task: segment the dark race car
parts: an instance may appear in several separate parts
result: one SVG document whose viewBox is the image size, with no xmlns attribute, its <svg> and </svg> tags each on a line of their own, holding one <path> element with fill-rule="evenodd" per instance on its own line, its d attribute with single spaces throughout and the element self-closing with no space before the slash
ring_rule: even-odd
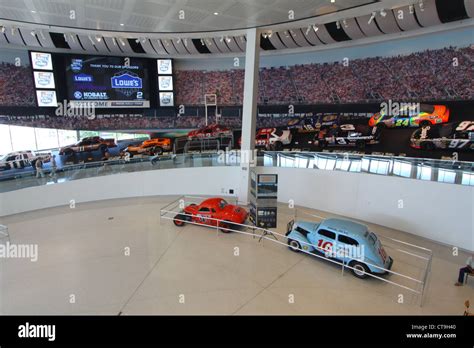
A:
<svg viewBox="0 0 474 348">
<path fill-rule="evenodd" d="M 104 139 L 98 136 L 91 137 L 87 137 L 78 142 L 77 143 L 60 148 L 59 155 L 67 155 L 67 156 L 75 154 L 75 153 L 88 152 L 99 150 L 103 153 L 109 148 L 117 146 L 114 139 Z"/>
<path fill-rule="evenodd" d="M 377 144 L 379 141 L 380 133 L 378 127 L 370 127 L 363 125 L 344 124 L 339 126 L 335 125 L 329 128 L 322 128 L 314 137 L 313 144 L 321 148 L 338 146 L 343 147 L 356 147 L 360 149 L 365 148 L 366 145 L 370 145 Z"/>
<path fill-rule="evenodd" d="M 410 146 L 416 149 L 428 150 L 439 149 L 448 149 L 457 150 L 474 151 L 474 121 L 464 121 L 458 124 L 450 123 L 438 126 L 429 126 L 418 129 L 412 134 L 410 141 Z"/>
</svg>

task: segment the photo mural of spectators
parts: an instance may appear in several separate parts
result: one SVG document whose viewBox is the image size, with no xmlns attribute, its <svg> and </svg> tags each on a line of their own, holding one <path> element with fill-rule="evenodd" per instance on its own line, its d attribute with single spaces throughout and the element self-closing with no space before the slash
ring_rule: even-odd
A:
<svg viewBox="0 0 474 348">
<path fill-rule="evenodd" d="M 34 91 L 34 85 L 31 71 L 29 67 L 17 66 L 11 63 L 4 62 L 0 62 L 0 106 L 36 106 Z"/>
<path fill-rule="evenodd" d="M 474 100 L 473 80 L 474 76 L 473 51 L 472 47 L 457 48 L 449 47 L 442 49 L 430 50 L 392 57 L 376 57 L 350 60 L 347 67 L 340 62 L 298 65 L 283 67 L 261 68 L 259 76 L 259 103 L 274 105 L 294 103 L 314 104 L 323 103 L 363 103 L 390 99 L 400 101 L 423 100 Z M 182 71 L 177 72 L 177 103 L 187 105 L 204 105 L 204 93 L 218 93 L 218 105 L 241 105 L 243 98 L 243 84 L 245 71 L 241 70 L 213 71 Z"/>
</svg>

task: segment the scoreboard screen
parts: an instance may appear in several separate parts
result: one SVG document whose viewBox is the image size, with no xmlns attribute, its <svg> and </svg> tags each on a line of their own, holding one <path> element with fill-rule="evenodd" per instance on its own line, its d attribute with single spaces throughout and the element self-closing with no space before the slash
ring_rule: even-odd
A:
<svg viewBox="0 0 474 348">
<path fill-rule="evenodd" d="M 66 75 L 68 96 L 71 106 L 93 106 L 97 108 L 150 108 L 150 103 L 149 82 L 148 61 L 143 59 L 116 57 L 92 56 L 78 56 L 72 55 L 67 57 L 66 64 Z"/>
</svg>

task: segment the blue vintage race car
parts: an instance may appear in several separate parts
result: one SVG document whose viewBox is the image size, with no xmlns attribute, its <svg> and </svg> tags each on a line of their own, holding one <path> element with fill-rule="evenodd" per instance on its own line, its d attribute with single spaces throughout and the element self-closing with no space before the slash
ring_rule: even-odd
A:
<svg viewBox="0 0 474 348">
<path fill-rule="evenodd" d="M 332 218 L 328 218 L 319 223 L 304 221 L 290 221 L 287 227 L 287 232 L 288 244 L 290 249 L 295 252 L 304 251 L 321 255 L 344 263 L 352 268 L 351 270 L 354 275 L 359 278 L 366 278 L 368 273 L 379 274 L 384 274 L 391 269 L 393 263 L 393 259 L 387 255 L 380 241 L 374 233 L 368 230 L 367 226 L 348 220 Z"/>
</svg>

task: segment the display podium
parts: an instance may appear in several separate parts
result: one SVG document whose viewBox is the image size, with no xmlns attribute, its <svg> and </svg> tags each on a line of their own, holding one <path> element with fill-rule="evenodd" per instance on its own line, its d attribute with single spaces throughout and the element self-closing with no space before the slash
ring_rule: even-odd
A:
<svg viewBox="0 0 474 348">
<path fill-rule="evenodd" d="M 251 222 L 256 226 L 262 228 L 277 228 L 277 205 L 278 183 L 278 174 L 259 174 L 254 170 L 250 170 L 250 212 L 249 217 Z"/>
</svg>

